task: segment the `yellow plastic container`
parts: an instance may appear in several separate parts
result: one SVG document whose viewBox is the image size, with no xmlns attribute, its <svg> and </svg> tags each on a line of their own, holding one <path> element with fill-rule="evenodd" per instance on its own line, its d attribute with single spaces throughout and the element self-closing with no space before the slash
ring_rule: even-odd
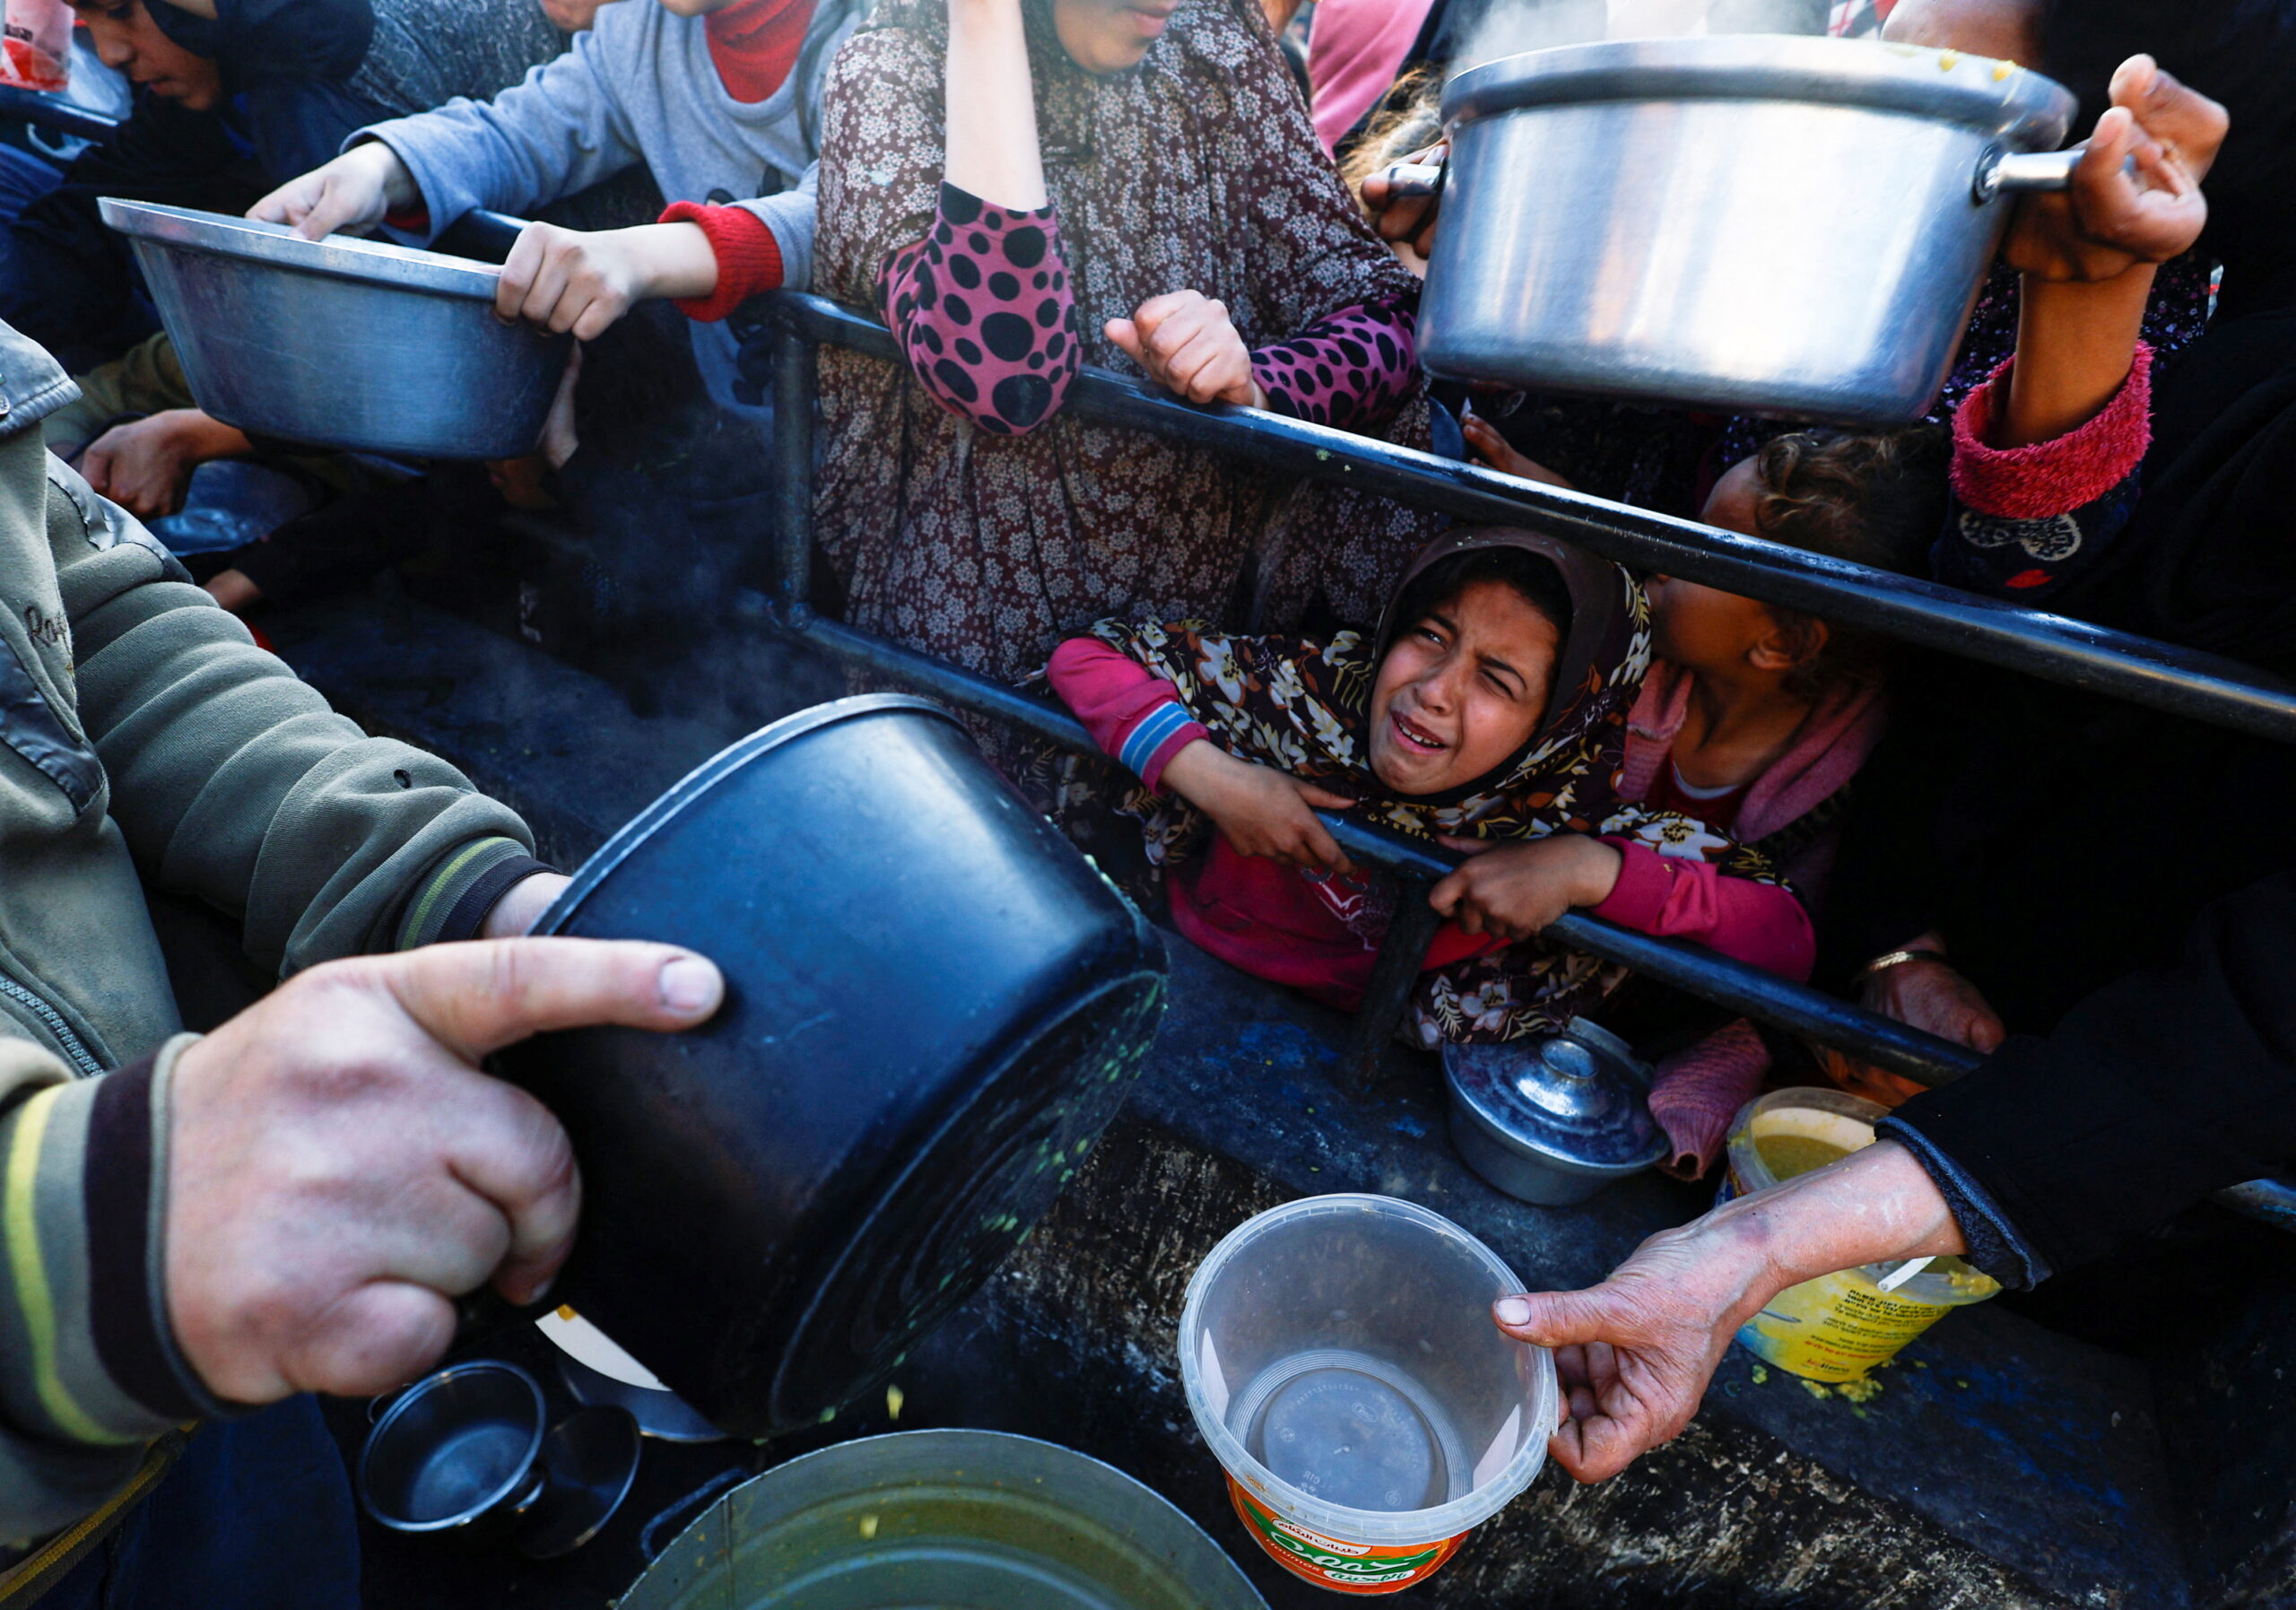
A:
<svg viewBox="0 0 2296 1610">
<path fill-rule="evenodd" d="M 1887 1361 L 1952 1309 L 1987 1299 L 2000 1289 L 1997 1283 L 1956 1258 L 1942 1257 L 1889 1292 L 1880 1284 L 1898 1266 L 1880 1263 L 1836 1272 L 1781 1291 L 1738 1332 L 1738 1340 L 1757 1356 L 1791 1373 L 1824 1383 L 1856 1379 Z M 1833 1090 L 1804 1087 L 1770 1092 L 1740 1110 L 1727 1141 L 1727 1171 L 1718 1200 L 1752 1193 L 1846 1156 L 1874 1141 L 1874 1126 L 1888 1110 L 1875 1102 Z"/>
</svg>

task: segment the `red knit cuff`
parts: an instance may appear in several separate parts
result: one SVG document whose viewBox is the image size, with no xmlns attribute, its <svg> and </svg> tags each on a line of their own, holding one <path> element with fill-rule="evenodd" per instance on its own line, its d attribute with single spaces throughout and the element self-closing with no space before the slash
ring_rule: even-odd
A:
<svg viewBox="0 0 2296 1610">
<path fill-rule="evenodd" d="M 1659 852 L 1648 846 L 1627 839 L 1605 836 L 1600 840 L 1621 852 L 1622 867 L 1610 896 L 1591 910 L 1594 915 L 1643 932 L 1651 932 L 1659 925 L 1673 883 Z"/>
<path fill-rule="evenodd" d="M 2005 398 L 2005 385 L 2015 359 L 2005 360 L 1985 384 L 1972 391 L 1956 413 L 1951 478 L 1953 492 L 1966 506 L 1980 513 L 2004 518 L 2044 519 L 2069 513 L 2105 495 L 2135 471 L 2150 445 L 2150 375 L 2153 349 L 2140 341 L 2135 351 L 2129 374 L 2109 403 L 2091 421 L 2059 437 L 2016 448 L 2000 449 L 1986 444 L 1995 420 L 1996 392 Z"/>
<path fill-rule="evenodd" d="M 657 222 L 693 222 L 704 231 L 718 263 L 718 283 L 709 297 L 699 299 L 674 299 L 674 305 L 690 318 L 701 322 L 719 322 L 752 296 L 779 288 L 784 283 L 784 264 L 779 246 L 770 226 L 755 213 L 738 206 L 709 205 L 679 200 L 666 207 Z"/>
</svg>

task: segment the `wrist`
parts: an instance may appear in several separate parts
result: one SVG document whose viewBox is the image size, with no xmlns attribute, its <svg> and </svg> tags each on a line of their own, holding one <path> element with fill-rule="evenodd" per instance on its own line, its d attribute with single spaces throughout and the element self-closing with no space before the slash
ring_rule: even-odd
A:
<svg viewBox="0 0 2296 1610">
<path fill-rule="evenodd" d="M 243 432 L 195 408 L 172 409 L 152 417 L 161 425 L 170 448 L 195 463 L 244 454 L 251 450 L 252 444 Z"/>
<path fill-rule="evenodd" d="M 1596 838 L 1574 835 L 1576 844 L 1572 905 L 1582 908 L 1596 908 L 1610 899 L 1624 869 L 1624 855 L 1618 848 Z"/>
<path fill-rule="evenodd" d="M 1211 809 L 1205 796 L 1216 791 L 1218 781 L 1234 759 L 1207 738 L 1197 738 L 1186 744 L 1163 765 L 1159 780 L 1164 791 L 1175 794 L 1201 809 Z"/>
<path fill-rule="evenodd" d="M 718 255 L 708 233 L 698 222 L 683 221 L 635 226 L 608 232 L 631 267 L 632 300 L 657 297 L 691 300 L 708 298 L 716 289 L 718 277 Z"/>
<path fill-rule="evenodd" d="M 416 205 L 422 198 L 410 169 L 392 147 L 379 140 L 371 140 L 354 148 L 351 155 L 365 163 L 378 183 L 387 213 L 398 213 Z"/>
</svg>

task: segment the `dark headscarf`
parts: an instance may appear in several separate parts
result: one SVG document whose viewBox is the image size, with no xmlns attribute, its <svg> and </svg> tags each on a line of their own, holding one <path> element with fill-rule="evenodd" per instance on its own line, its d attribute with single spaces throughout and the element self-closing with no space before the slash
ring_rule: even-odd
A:
<svg viewBox="0 0 2296 1610">
<path fill-rule="evenodd" d="M 164 0 L 145 0 L 153 24 L 178 47 L 217 64 L 231 93 L 283 80 L 346 80 L 361 66 L 375 32 L 375 13 L 369 0 L 217 0 L 214 18 L 203 17 Z"/>
</svg>

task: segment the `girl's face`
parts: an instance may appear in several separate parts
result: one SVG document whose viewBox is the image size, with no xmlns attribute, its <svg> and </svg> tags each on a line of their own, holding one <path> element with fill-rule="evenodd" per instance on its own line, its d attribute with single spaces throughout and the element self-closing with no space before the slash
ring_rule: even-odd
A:
<svg viewBox="0 0 2296 1610">
<path fill-rule="evenodd" d="M 1761 602 L 1677 579 L 1653 575 L 1644 585 L 1652 608 L 1653 651 L 1657 656 L 1688 670 L 1718 673 L 1745 666 L 1780 634 L 1776 619 Z M 1755 516 L 1760 486 L 1753 457 L 1735 464 L 1717 483 L 1700 516 L 1704 523 L 1752 536 L 1761 535 Z"/>
<path fill-rule="evenodd" d="M 1505 583 L 1481 580 L 1402 631 L 1379 665 L 1371 700 L 1369 748 L 1370 768 L 1380 782 L 1401 796 L 1422 796 L 1448 791 L 1483 779 L 1528 743 L 1545 712 L 1561 637 L 1553 622 Z"/>
<path fill-rule="evenodd" d="M 194 111 L 209 110 L 222 100 L 222 80 L 216 63 L 179 47 L 162 31 L 140 0 L 109 5 L 82 0 L 73 7 L 77 20 L 88 28 L 89 40 L 102 62 L 157 96 L 178 101 Z"/>
<path fill-rule="evenodd" d="M 1083 70 L 1099 76 L 1115 74 L 1136 66 L 1165 29 L 1183 0 L 1054 0 L 1054 19 L 1057 35 L 1067 54 Z"/>
</svg>

